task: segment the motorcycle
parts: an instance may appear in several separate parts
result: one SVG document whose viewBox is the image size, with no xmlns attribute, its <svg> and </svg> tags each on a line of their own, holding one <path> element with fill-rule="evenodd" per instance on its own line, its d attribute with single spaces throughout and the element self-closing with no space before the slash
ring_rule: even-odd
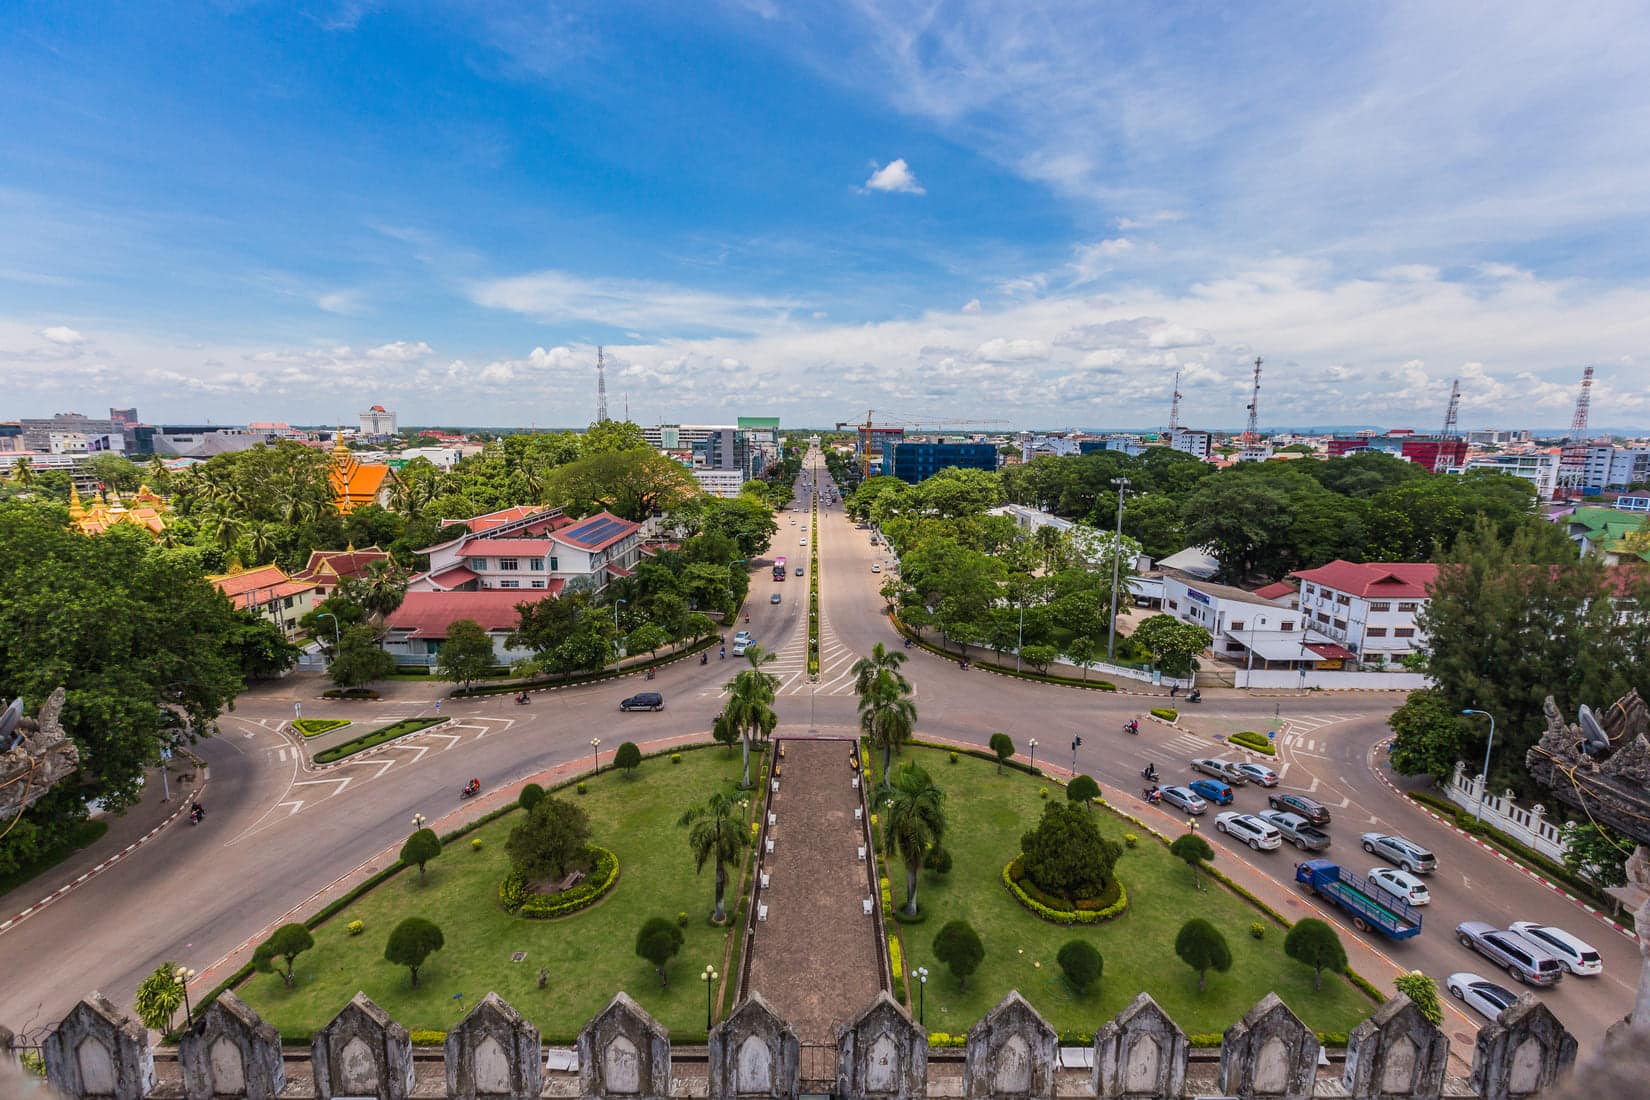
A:
<svg viewBox="0 0 1650 1100">
<path fill-rule="evenodd" d="M 1155 784 L 1159 780 L 1159 775 L 1154 765 L 1150 764 L 1139 773 L 1143 779 Z"/>
<path fill-rule="evenodd" d="M 701 659 L 700 664 L 703 666 L 708 664 L 708 652 L 701 654 Z"/>
<path fill-rule="evenodd" d="M 645 674 L 645 679 L 650 681 L 654 679 L 656 671 L 654 668 L 649 668 Z"/>
<path fill-rule="evenodd" d="M 1149 804 L 1156 805 L 1161 803 L 1162 799 L 1162 793 L 1160 787 L 1154 786 L 1149 788 L 1143 789 L 1142 795 L 1145 801 Z"/>
<path fill-rule="evenodd" d="M 518 705 L 526 705 L 530 703 L 529 695 L 524 691 L 516 696 L 515 701 Z"/>
<path fill-rule="evenodd" d="M 479 782 L 474 780 L 470 783 L 465 785 L 461 790 L 461 798 L 470 798 L 479 794 L 481 788 Z"/>
<path fill-rule="evenodd" d="M 189 812 L 189 817 L 191 824 L 196 825 L 200 824 L 204 818 L 204 810 L 199 803 L 193 803 Z"/>
<path fill-rule="evenodd" d="M 1137 720 L 1133 720 L 1124 724 L 1123 731 L 1132 735 L 1138 735 L 1139 729 L 1139 724 Z"/>
<path fill-rule="evenodd" d="M 1185 701 L 1189 703 L 1201 703 L 1201 694 L 1198 689 L 1194 689 L 1185 696 Z"/>
</svg>

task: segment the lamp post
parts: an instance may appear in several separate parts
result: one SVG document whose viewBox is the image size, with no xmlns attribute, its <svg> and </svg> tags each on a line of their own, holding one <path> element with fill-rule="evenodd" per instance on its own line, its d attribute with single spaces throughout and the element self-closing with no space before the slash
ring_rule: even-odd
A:
<svg viewBox="0 0 1650 1100">
<path fill-rule="evenodd" d="M 1034 737 L 1029 739 L 1028 744 L 1030 752 L 1030 758 L 1031 770 L 1035 775 L 1035 752 L 1040 742 Z"/>
<path fill-rule="evenodd" d="M 912 977 L 917 981 L 919 988 L 919 1025 L 925 1026 L 925 989 L 929 974 L 927 967 L 918 967 L 912 973 Z"/>
<path fill-rule="evenodd" d="M 412 825 L 415 832 L 424 828 L 427 820 L 425 816 L 421 813 L 415 812 L 411 820 Z"/>
<path fill-rule="evenodd" d="M 1473 708 L 1462 709 L 1462 715 L 1480 715 L 1489 719 L 1490 726 L 1483 767 L 1480 779 L 1480 791 L 1475 810 L 1475 820 L 1481 821 L 1482 810 L 1487 790 L 1489 769 L 1495 733 L 1495 717 L 1487 711 Z"/>
<path fill-rule="evenodd" d="M 705 982 L 707 993 L 707 1004 L 706 1027 L 708 1033 L 713 1025 L 713 1007 L 714 985 L 719 976 L 713 966 L 707 965 L 700 978 Z"/>
<path fill-rule="evenodd" d="M 1080 734 L 1074 737 L 1071 745 L 1072 751 L 1072 775 L 1074 778 L 1077 774 L 1077 751 L 1084 741 Z"/>
<path fill-rule="evenodd" d="M 599 747 L 602 740 L 598 737 L 592 737 L 589 742 L 593 752 L 593 757 L 594 771 L 599 774 Z"/>
<path fill-rule="evenodd" d="M 182 991 L 186 1008 L 186 1027 L 192 1029 L 193 1025 L 192 1016 L 192 1011 L 189 999 L 187 987 L 188 982 L 198 975 L 198 972 L 191 968 L 185 967 L 177 967 L 174 971 L 175 979 Z"/>
<path fill-rule="evenodd" d="M 1121 523 L 1124 497 L 1131 480 L 1125 478 L 1115 478 L 1110 481 L 1118 490 L 1115 540 L 1113 550 L 1114 566 L 1113 571 L 1107 657 L 1108 663 L 1114 659 L 1115 640 L 1116 632 L 1115 621 L 1117 610 L 1121 549 Z"/>
</svg>

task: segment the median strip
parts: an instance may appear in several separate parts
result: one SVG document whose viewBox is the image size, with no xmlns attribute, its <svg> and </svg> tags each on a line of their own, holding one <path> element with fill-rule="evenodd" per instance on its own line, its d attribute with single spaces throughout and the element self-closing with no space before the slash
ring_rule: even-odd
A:
<svg viewBox="0 0 1650 1100">
<path fill-rule="evenodd" d="M 402 720 L 345 742 L 316 754 L 312 760 L 318 764 L 331 763 L 404 736 L 446 723 L 451 719 L 439 717 L 427 717 Z"/>
</svg>

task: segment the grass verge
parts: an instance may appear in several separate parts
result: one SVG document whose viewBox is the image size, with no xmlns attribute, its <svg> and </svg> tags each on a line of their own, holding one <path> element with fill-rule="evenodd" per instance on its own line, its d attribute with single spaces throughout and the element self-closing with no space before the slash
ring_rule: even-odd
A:
<svg viewBox="0 0 1650 1100">
<path fill-rule="evenodd" d="M 447 718 L 428 717 L 406 719 L 378 729 L 317 753 L 313 758 L 315 763 L 322 764 L 333 762 L 406 735 L 445 723 Z"/>
<path fill-rule="evenodd" d="M 1116 684 L 1105 680 L 1078 678 L 1020 670 L 993 662 L 970 659 L 972 666 L 1000 674 L 1028 681 L 1086 688 L 1102 691 L 1118 691 Z M 922 638 L 900 621 L 895 613 L 890 612 L 890 618 L 897 632 L 921 649 L 950 660 L 957 660 L 957 655 Z"/>
</svg>

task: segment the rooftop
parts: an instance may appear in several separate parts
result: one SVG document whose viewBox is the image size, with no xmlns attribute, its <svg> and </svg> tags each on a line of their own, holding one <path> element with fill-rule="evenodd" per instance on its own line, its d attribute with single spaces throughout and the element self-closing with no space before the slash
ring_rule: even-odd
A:
<svg viewBox="0 0 1650 1100">
<path fill-rule="evenodd" d="M 464 619 L 474 621 L 486 631 L 512 631 L 520 625 L 519 605 L 558 595 L 565 583 L 556 579 L 545 590 L 485 590 L 469 592 L 408 592 L 399 608 L 386 617 L 385 624 L 392 631 L 407 631 L 408 638 L 443 639 L 454 622 Z"/>
<path fill-rule="evenodd" d="M 1430 587 L 1437 575 L 1438 567 L 1435 563 L 1358 563 L 1342 560 L 1336 560 L 1314 569 L 1293 572 L 1290 576 L 1342 592 L 1366 598 L 1426 598 Z"/>
</svg>

